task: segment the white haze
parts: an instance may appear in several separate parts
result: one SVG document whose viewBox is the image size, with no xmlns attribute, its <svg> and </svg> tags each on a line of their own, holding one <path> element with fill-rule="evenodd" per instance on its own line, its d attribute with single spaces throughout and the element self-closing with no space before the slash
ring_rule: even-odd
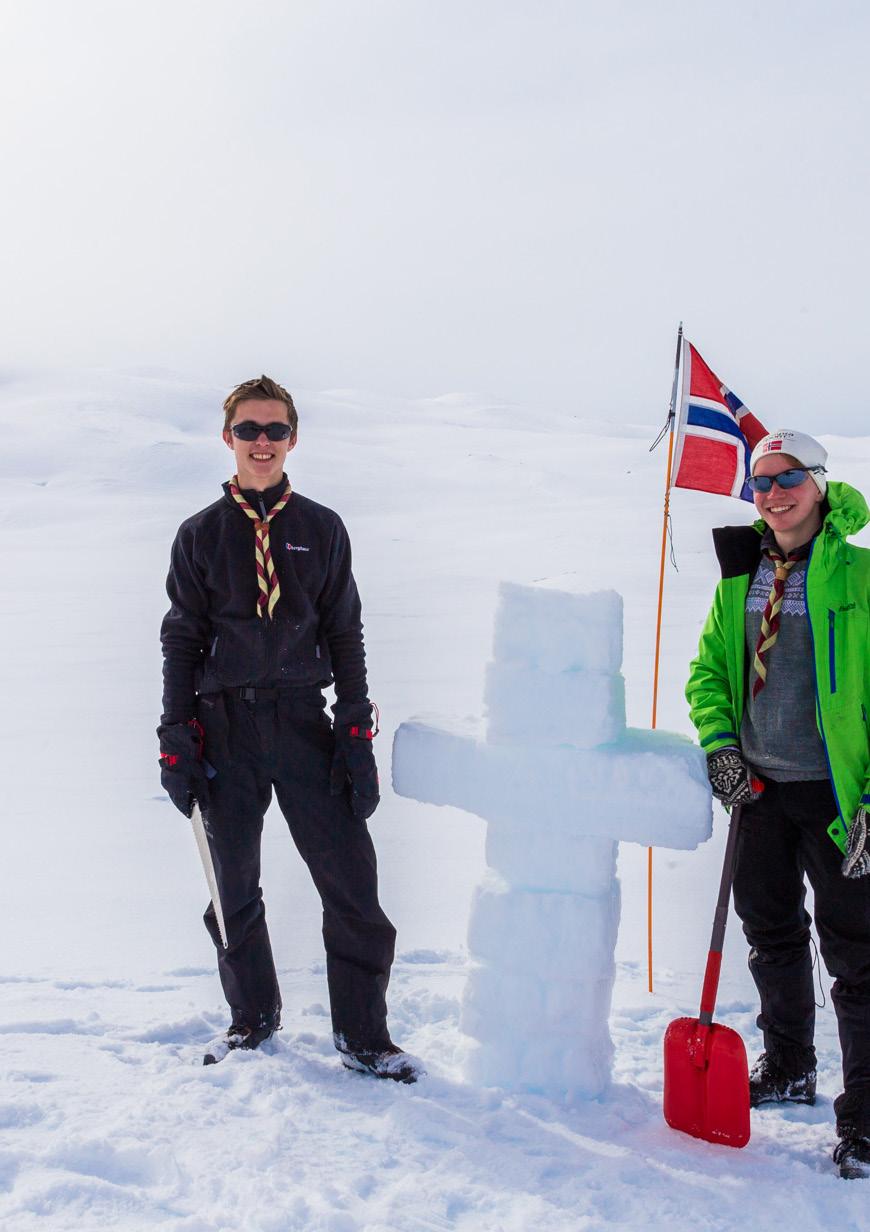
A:
<svg viewBox="0 0 870 1232">
<path fill-rule="evenodd" d="M 412 398 L 466 388 L 518 403 L 533 417 L 542 404 L 620 422 L 663 416 L 677 321 L 719 374 L 769 426 L 787 423 L 821 433 L 862 431 L 866 420 L 864 302 L 868 276 L 866 148 L 868 9 L 858 2 L 639 3 L 387 0 L 236 4 L 221 0 L 133 5 L 97 0 L 11 4 L 0 6 L 0 148 L 5 181 L 0 208 L 2 366 L 84 365 L 190 371 L 222 388 L 265 369 L 295 388 L 352 387 Z"/>
</svg>

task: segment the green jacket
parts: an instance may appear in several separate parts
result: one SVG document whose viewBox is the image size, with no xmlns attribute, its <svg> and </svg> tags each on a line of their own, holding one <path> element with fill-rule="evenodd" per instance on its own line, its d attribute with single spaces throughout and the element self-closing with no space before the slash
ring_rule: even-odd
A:
<svg viewBox="0 0 870 1232">
<path fill-rule="evenodd" d="M 840 816 L 827 829 L 839 849 L 845 851 L 847 833 L 859 804 L 870 807 L 870 630 L 868 611 L 870 595 L 870 550 L 847 544 L 846 537 L 860 531 L 870 520 L 870 512 L 863 496 L 847 484 L 831 482 L 827 489 L 829 511 L 811 548 L 806 571 L 806 601 L 814 653 L 817 725 L 824 745 Z M 761 519 L 751 526 L 719 528 L 712 532 L 722 573 L 701 637 L 697 657 L 692 661 L 686 694 L 702 748 L 708 753 L 738 743 L 748 676 L 745 648 L 745 600 L 760 559 L 760 542 L 766 525 Z"/>
</svg>

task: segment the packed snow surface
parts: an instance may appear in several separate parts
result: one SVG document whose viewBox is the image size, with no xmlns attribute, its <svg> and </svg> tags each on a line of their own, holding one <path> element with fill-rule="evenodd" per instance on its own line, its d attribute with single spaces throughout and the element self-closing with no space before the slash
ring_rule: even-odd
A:
<svg viewBox="0 0 870 1232">
<path fill-rule="evenodd" d="M 228 1023 L 201 914 L 208 901 L 190 828 L 160 792 L 154 734 L 160 702 L 159 626 L 169 545 L 180 520 L 217 497 L 231 457 L 219 437 L 221 391 L 165 373 L 2 373 L 5 432 L 0 462 L 5 704 L 0 712 L 5 796 L 0 905 L 0 1225 L 11 1232 L 170 1229 L 174 1232 L 418 1232 L 421 1228 L 523 1232 L 616 1229 L 865 1229 L 870 1190 L 838 1179 L 829 1160 L 840 1062 L 826 976 L 819 981 L 820 1100 L 815 1107 L 753 1113 L 751 1143 L 739 1152 L 670 1132 L 661 1116 L 661 1038 L 671 1018 L 696 1013 L 724 842 L 723 816 L 717 808 L 713 839 L 694 851 L 655 853 L 655 995 L 646 992 L 645 849 L 625 842 L 618 851 L 623 904 L 612 997 L 613 1081 L 597 1100 L 573 1102 L 466 1081 L 470 1041 L 458 1024 L 469 964 L 465 946 L 472 895 L 485 870 L 484 822 L 470 813 L 402 800 L 389 790 L 388 756 L 395 727 L 412 715 L 451 714 L 478 737 L 499 585 L 503 580 L 573 592 L 619 590 L 625 602 L 623 673 L 628 724 L 649 727 L 664 453 L 647 454 L 659 407 L 631 408 L 611 425 L 465 394 L 400 402 L 347 391 L 296 391 L 302 426 L 290 473 L 295 489 L 340 511 L 350 530 L 364 606 L 372 692 L 383 713 L 378 749 L 385 798 L 371 824 L 380 858 L 382 900 L 400 935 L 389 1004 L 394 1039 L 424 1059 L 430 1075 L 416 1087 L 381 1082 L 344 1070 L 331 1046 L 317 899 L 275 808 L 264 833 L 264 890 L 285 1003 L 284 1030 L 256 1053 L 234 1053 L 218 1066 L 201 1067 L 202 1046 Z M 751 518 L 748 505 L 679 491 L 671 499 L 678 572 L 668 570 L 658 726 L 691 736 L 682 687 L 717 575 L 708 528 Z M 744 942 L 731 919 L 716 1018 L 741 1031 L 751 1056 L 760 1048 Z M 867 490 L 870 442 L 825 437 L 832 474 Z"/>
</svg>

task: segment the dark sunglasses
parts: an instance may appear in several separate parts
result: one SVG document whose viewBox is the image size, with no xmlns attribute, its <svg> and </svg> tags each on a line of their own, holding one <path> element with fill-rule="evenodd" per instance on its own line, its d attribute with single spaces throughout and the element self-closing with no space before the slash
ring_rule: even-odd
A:
<svg viewBox="0 0 870 1232">
<path fill-rule="evenodd" d="M 276 442 L 284 440 L 290 437 L 292 433 L 292 428 L 288 423 L 272 422 L 264 425 L 251 421 L 245 421 L 231 427 L 231 431 L 238 439 L 248 442 L 255 441 L 261 434 L 265 434 L 270 442 Z"/>
<path fill-rule="evenodd" d="M 790 489 L 799 486 L 805 482 L 811 472 L 824 474 L 825 468 L 820 466 L 807 468 L 791 468 L 773 476 L 751 476 L 747 481 L 749 486 L 753 491 L 765 494 L 770 492 L 774 482 L 782 489 Z"/>
</svg>

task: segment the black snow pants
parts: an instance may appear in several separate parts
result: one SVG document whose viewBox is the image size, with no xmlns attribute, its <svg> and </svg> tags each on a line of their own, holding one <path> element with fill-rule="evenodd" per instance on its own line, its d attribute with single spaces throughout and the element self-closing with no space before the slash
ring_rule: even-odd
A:
<svg viewBox="0 0 870 1232">
<path fill-rule="evenodd" d="M 323 931 L 333 1031 L 355 1049 L 377 1050 L 389 1041 L 385 996 L 394 955 L 395 930 L 378 903 L 376 856 L 366 823 L 354 817 L 347 794 L 329 795 L 329 774 L 335 738 L 318 688 L 256 690 L 256 699 L 244 700 L 240 690 L 199 697 L 198 713 L 205 732 L 205 756 L 218 773 L 209 782 L 210 800 L 204 815 L 230 944 L 224 950 L 211 902 L 203 918 L 217 949 L 219 973 L 234 1024 L 253 1026 L 280 1024 L 281 1000 L 267 927 L 260 878 L 260 849 L 264 815 L 271 800 L 273 786 L 296 847 L 307 864 L 323 905 Z"/>
<path fill-rule="evenodd" d="M 838 813 L 830 781 L 776 782 L 765 778 L 765 790 L 759 799 L 743 807 L 734 881 L 734 905 L 751 948 L 748 962 L 760 995 L 761 1011 L 757 1021 L 764 1037 L 765 1050 L 792 1077 L 814 1067 L 815 994 L 810 947 L 810 917 L 805 907 L 805 874 L 814 890 L 814 913 L 823 961 L 834 980 L 832 992 L 842 1052 L 844 1091 L 835 1101 L 838 1129 L 870 1136 L 870 877 L 846 880 L 840 872 L 842 856 L 825 829 Z"/>
</svg>

